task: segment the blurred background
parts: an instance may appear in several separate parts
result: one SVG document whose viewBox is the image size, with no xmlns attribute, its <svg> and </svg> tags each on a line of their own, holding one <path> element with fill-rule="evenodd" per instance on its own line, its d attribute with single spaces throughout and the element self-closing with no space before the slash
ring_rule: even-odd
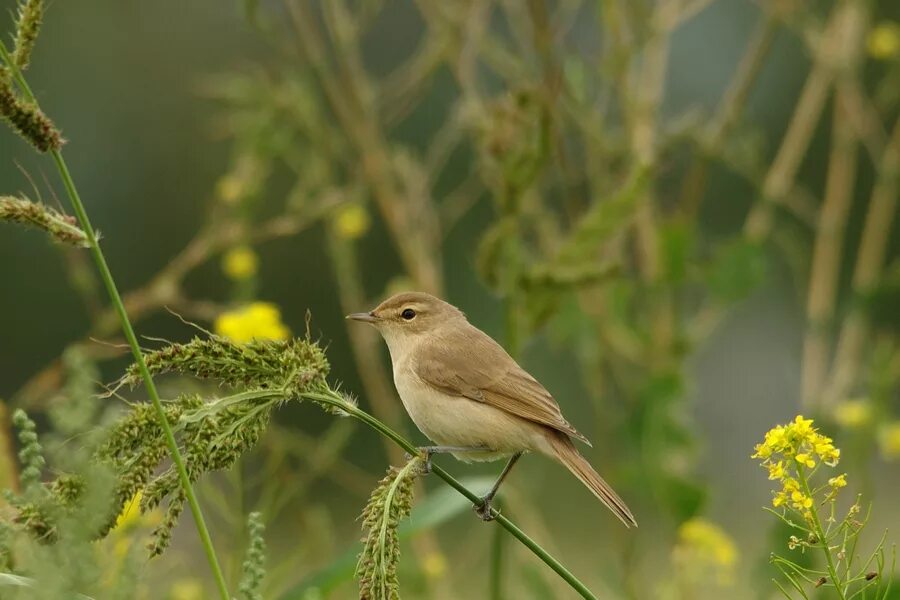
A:
<svg viewBox="0 0 900 600">
<path fill-rule="evenodd" d="M 504 1 L 210 2 L 184 3 L 52 3 L 28 75 L 35 92 L 68 141 L 64 152 L 140 335 L 184 341 L 196 333 L 176 316 L 238 339 L 254 326 L 248 307 L 264 308 L 270 336 L 309 331 L 326 346 L 334 380 L 359 396 L 361 406 L 424 445 L 395 396 L 386 349 L 374 331 L 346 324 L 343 314 L 369 309 L 395 290 L 418 289 L 438 293 L 498 340 L 555 395 L 568 419 L 595 444 L 585 455 L 631 505 L 641 528 L 627 532 L 573 477 L 542 457 L 526 457 L 505 485 L 502 509 L 604 598 L 774 597 L 769 552 L 787 553 L 785 532 L 767 512 L 772 484 L 750 455 L 767 430 L 802 412 L 836 440 L 851 490 L 873 506 L 864 542 L 898 541 L 900 477 L 900 238 L 896 216 L 900 162 L 900 5 L 891 1 L 692 0 L 653 2 Z M 230 574 L 240 569 L 245 512 L 260 508 L 269 522 L 267 598 L 351 598 L 361 507 L 385 468 L 403 457 L 362 426 L 300 404 L 284 406 L 254 452 L 236 470 L 205 480 L 198 491 Z M 115 381 L 125 364 L 118 328 L 86 252 L 52 245 L 36 233 L 7 225 L 0 236 L 0 397 L 51 427 L 41 415 L 71 374 L 72 355 L 97 366 L 97 382 Z M 403 598 L 486 598 L 495 584 L 504 598 L 573 598 L 544 564 L 476 517 L 436 479 L 426 477 L 416 502 L 447 507 L 435 527 L 417 526 L 402 548 Z M 147 564 L 148 598 L 212 597 L 204 559 L 186 516 L 167 556 Z M 7 131 L 0 132 L 0 191 L 66 206 L 52 163 Z M 483 490 L 502 465 L 467 465 L 438 457 L 439 464 Z M 705 526 L 701 542 L 686 534 L 686 522 Z M 500 556 L 501 582 L 490 581 L 489 564 Z M 179 380 L 165 380 L 163 391 L 181 390 Z M 4 16 L 16 3 L 0 0 Z"/>
</svg>

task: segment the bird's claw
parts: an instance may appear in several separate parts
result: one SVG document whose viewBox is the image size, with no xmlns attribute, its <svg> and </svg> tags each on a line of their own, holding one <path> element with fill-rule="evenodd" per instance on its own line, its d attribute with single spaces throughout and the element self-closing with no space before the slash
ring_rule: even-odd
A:
<svg viewBox="0 0 900 600">
<path fill-rule="evenodd" d="M 473 509 L 476 514 L 482 521 L 487 522 L 493 521 L 496 517 L 494 513 L 496 511 L 499 515 L 499 511 L 494 509 L 492 505 L 492 499 L 488 497 L 483 497 L 480 506 L 479 504 L 473 505 Z"/>
<path fill-rule="evenodd" d="M 424 457 L 424 462 L 421 469 L 422 474 L 425 475 L 429 474 L 432 470 L 432 459 L 434 452 L 430 447 L 418 447 L 419 454 Z M 408 461 L 413 458 L 408 453 L 406 456 Z"/>
</svg>

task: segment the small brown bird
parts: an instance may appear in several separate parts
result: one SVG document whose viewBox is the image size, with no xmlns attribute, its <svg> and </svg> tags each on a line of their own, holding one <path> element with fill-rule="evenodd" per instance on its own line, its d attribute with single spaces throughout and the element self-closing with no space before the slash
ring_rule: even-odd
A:
<svg viewBox="0 0 900 600">
<path fill-rule="evenodd" d="M 429 460 L 433 453 L 450 453 L 462 461 L 489 461 L 509 457 L 508 463 L 476 512 L 485 520 L 492 519 L 491 502 L 504 479 L 524 452 L 537 451 L 559 461 L 599 498 L 626 526 L 637 526 L 636 521 L 626 504 L 596 472 L 574 446 L 572 437 L 591 445 L 563 416 L 556 401 L 542 385 L 518 365 L 498 343 L 470 323 L 462 312 L 454 306 L 426 293 L 410 292 L 392 296 L 370 312 L 350 314 L 347 318 L 372 324 L 378 329 L 388 345 L 393 366 L 394 381 L 404 407 L 420 431 L 438 445 L 421 448 Z"/>
</svg>

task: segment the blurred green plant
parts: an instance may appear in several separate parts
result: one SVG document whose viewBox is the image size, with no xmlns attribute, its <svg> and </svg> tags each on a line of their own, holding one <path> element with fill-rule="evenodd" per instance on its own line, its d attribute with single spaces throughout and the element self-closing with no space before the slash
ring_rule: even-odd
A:
<svg viewBox="0 0 900 600">
<path fill-rule="evenodd" d="M 703 526 L 708 486 L 696 467 L 704 440 L 692 423 L 687 360 L 735 305 L 756 291 L 780 267 L 788 267 L 806 301 L 800 405 L 839 424 L 859 482 L 872 487 L 871 457 L 894 460 L 900 453 L 895 389 L 900 376 L 896 338 L 896 265 L 888 263 L 900 168 L 898 35 L 882 4 L 844 0 L 808 5 L 772 0 L 754 4 L 758 22 L 717 106 L 673 116 L 662 110 L 673 36 L 712 2 L 419 2 L 410 7 L 422 32 L 409 56 L 386 71 L 367 51 L 396 7 L 377 2 L 283 0 L 270 11 L 255 2 L 244 2 L 247 18 L 273 50 L 273 64 L 213 78 L 204 90 L 222 106 L 216 132 L 231 140 L 231 156 L 202 229 L 160 272 L 119 300 L 60 151 L 62 135 L 38 106 L 20 72 L 27 66 L 43 13 L 41 1 L 21 0 L 16 17 L 15 46 L 0 71 L 0 115 L 34 146 L 53 155 L 114 305 L 104 309 L 95 296 L 101 282 L 75 258 L 69 261 L 72 283 L 90 309 L 92 323 L 83 340 L 34 376 L 13 401 L 38 411 L 59 397 L 60 382 L 79 386 L 72 374 L 123 350 L 90 342 L 114 337 L 127 307 L 125 334 L 134 353 L 138 347 L 130 325 L 167 307 L 237 342 L 290 339 L 277 305 L 260 298 L 260 246 L 322 224 L 338 297 L 345 314 L 400 288 L 448 290 L 443 253 L 463 241 L 482 280 L 503 304 L 505 345 L 516 356 L 544 330 L 574 357 L 599 428 L 597 452 L 617 467 L 611 473 L 653 519 L 635 541 L 616 543 L 621 565 L 594 577 L 635 598 L 656 593 L 649 548 L 672 547 L 672 581 L 701 594 L 689 571 L 703 559 L 720 569 L 728 532 Z M 322 435 L 320 444 L 268 422 L 270 410 L 241 398 L 224 407 L 212 391 L 178 379 L 170 402 L 132 405 L 155 450 L 139 459 L 129 448 L 106 461 L 159 466 L 168 451 L 195 460 L 212 421 L 248 430 L 235 457 L 258 442 L 266 474 L 248 486 L 275 510 L 283 510 L 289 498 L 321 517 L 306 491 L 320 475 L 357 494 L 369 493 L 365 474 L 340 457 L 353 431 L 338 420 Z M 770 140 L 743 113 L 776 39 L 789 37 L 809 60 L 807 75 L 783 136 Z M 339 392 L 319 399 L 380 429 L 392 464 L 399 464 L 403 422 L 380 347 L 363 332 L 347 331 L 371 415 L 344 404 Z M 719 197 L 711 184 L 722 175 L 741 181 L 754 198 L 742 223 L 724 233 L 707 222 Z M 176 520 L 184 502 L 171 469 L 114 490 L 117 502 L 134 503 L 128 492 L 141 488 L 141 502 L 171 500 L 162 535 Z M 46 448 L 87 433 L 106 414 L 71 405 L 69 415 L 52 421 Z M 226 300 L 202 298 L 186 278 L 218 256 L 231 289 Z M 396 272 L 374 283 L 362 262 L 383 234 L 396 251 Z M 19 217 L 70 233 L 71 218 L 4 196 Z M 802 173 L 818 136 L 830 146 L 825 182 L 811 181 Z M 181 489 L 207 467 L 228 466 L 228 480 L 244 484 L 241 465 L 219 453 L 192 473 L 180 471 Z M 211 484 L 209 504 L 243 532 L 243 501 L 226 503 Z M 297 550 L 319 559 L 338 528 L 323 516 L 321 537 Z M 413 539 L 416 556 L 444 556 L 434 535 L 425 530 Z M 535 598 L 556 583 L 520 564 Z M 851 214 L 866 193 L 862 234 L 855 236 Z M 49 493 L 78 494 L 81 478 L 68 478 Z M 239 387 L 244 376 L 261 385 L 267 377 L 251 370 L 230 375 Z M 290 584 L 297 580 L 294 556 L 279 561 Z M 448 594 L 437 577 L 422 596 Z M 138 355 L 126 382 L 141 382 Z M 168 437 L 159 412 L 170 417 L 176 430 Z M 175 405 L 197 419 L 182 426 Z M 77 474 L 66 455 L 52 463 Z M 108 528 L 117 509 L 105 506 Z M 584 49 L 584 37 L 597 40 L 596 48 Z M 209 559 L 216 562 L 199 520 Z"/>
<path fill-rule="evenodd" d="M 412 508 L 413 480 L 422 473 L 424 462 L 420 456 L 411 458 L 403 468 L 392 467 L 374 490 L 362 514 L 362 525 L 366 533 L 363 550 L 359 557 L 356 572 L 359 583 L 361 600 L 396 600 L 400 598 L 397 569 L 400 555 L 398 531 L 400 522 L 409 516 Z"/>
<path fill-rule="evenodd" d="M 289 400 L 311 399 L 333 414 L 357 417 L 410 452 L 419 454 L 416 448 L 375 418 L 360 410 L 352 398 L 331 388 L 326 381 L 329 365 L 322 350 L 310 339 L 252 341 L 240 344 L 217 337 L 171 345 L 147 354 L 142 363 L 151 374 L 177 373 L 212 381 L 235 390 L 233 395 L 208 399 L 186 394 L 162 403 L 192 482 L 212 471 L 229 468 L 259 440 L 274 408 Z M 115 526 L 124 507 L 138 497 L 141 512 L 153 511 L 167 496 L 170 502 L 162 522 L 154 529 L 151 556 L 164 552 L 186 501 L 173 466 L 155 475 L 166 453 L 164 432 L 156 419 L 152 405 L 135 404 L 111 426 L 91 461 L 108 474 L 105 506 L 92 502 L 92 520 L 81 524 L 89 538 L 105 536 Z M 364 526 L 371 531 L 358 566 L 361 594 L 376 599 L 399 597 L 396 566 L 399 555 L 397 528 L 411 508 L 411 485 L 419 463 L 415 458 L 404 468 L 390 474 L 375 491 L 364 513 Z M 22 428 L 24 497 L 10 499 L 17 512 L 15 521 L 39 540 L 58 542 L 59 522 L 83 511 L 91 486 L 88 476 L 62 474 L 46 485 L 39 482 L 43 459 L 32 422 L 20 411 L 15 418 Z M 590 591 L 556 560 L 495 510 L 498 524 L 511 532 L 586 598 L 594 598 Z M 249 598 L 256 592 L 261 575 L 258 522 L 254 521 L 244 587 Z M 437 466 L 433 471 L 475 503 L 481 500 Z M 118 386 L 139 384 L 142 375 L 138 365 L 132 365 L 120 381 Z"/>
<path fill-rule="evenodd" d="M 90 249 L 133 355 L 139 367 L 178 477 L 182 493 L 189 504 L 222 600 L 228 600 L 228 590 L 203 515 L 193 490 L 180 453 L 155 386 L 144 362 L 140 347 L 124 304 L 99 244 L 98 237 L 91 224 L 61 151 L 62 139 L 59 132 L 53 124 L 40 110 L 35 96 L 23 75 L 36 40 L 43 16 L 43 0 L 23 0 L 16 23 L 15 46 L 11 56 L 4 43 L 0 40 L 0 58 L 6 65 L 0 74 L 0 113 L 17 133 L 41 152 L 50 152 L 86 239 L 84 244 Z M 84 483 L 77 478 L 60 480 L 62 488 L 56 491 L 62 505 L 69 504 L 84 492 Z M 47 522 L 39 515 L 30 525 L 48 529 L 41 536 L 51 532 L 55 526 Z"/>
<path fill-rule="evenodd" d="M 261 587 L 265 572 L 265 541 L 263 535 L 265 530 L 260 513 L 249 513 L 247 521 L 249 532 L 249 542 L 245 560 L 242 569 L 242 578 L 238 588 L 241 600 L 262 600 Z"/>
</svg>

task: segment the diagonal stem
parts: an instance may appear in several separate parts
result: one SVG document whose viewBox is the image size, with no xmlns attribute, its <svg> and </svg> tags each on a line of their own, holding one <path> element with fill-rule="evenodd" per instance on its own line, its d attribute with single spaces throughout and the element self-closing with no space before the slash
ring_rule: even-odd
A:
<svg viewBox="0 0 900 600">
<path fill-rule="evenodd" d="M 78 220 L 88 239 L 90 250 L 111 301 L 121 322 L 122 329 L 137 364 L 160 425 L 164 433 L 166 442 L 191 511 L 222 600 L 226 600 L 230 598 L 224 576 L 218 561 L 212 541 L 173 432 L 164 412 L 158 392 L 147 367 L 135 333 L 127 314 L 125 307 L 76 187 L 60 150 L 55 149 L 50 151 Z M 4 43 L 0 40 L 0 57 L 7 65 L 25 98 L 37 106 L 37 100 L 21 72 L 12 61 Z"/>
<path fill-rule="evenodd" d="M 495 522 L 505 529 L 552 569 L 582 597 L 587 600 L 597 600 L 596 596 L 570 571 L 516 525 L 493 507 L 491 513 Z M 347 401 L 336 392 L 329 390 L 322 393 L 307 392 L 301 395 L 312 400 L 338 409 L 363 422 L 391 440 L 412 455 L 418 454 L 418 448 L 378 419 Z M 438 465 L 433 465 L 431 471 L 478 507 L 483 506 L 483 500 Z"/>
</svg>

